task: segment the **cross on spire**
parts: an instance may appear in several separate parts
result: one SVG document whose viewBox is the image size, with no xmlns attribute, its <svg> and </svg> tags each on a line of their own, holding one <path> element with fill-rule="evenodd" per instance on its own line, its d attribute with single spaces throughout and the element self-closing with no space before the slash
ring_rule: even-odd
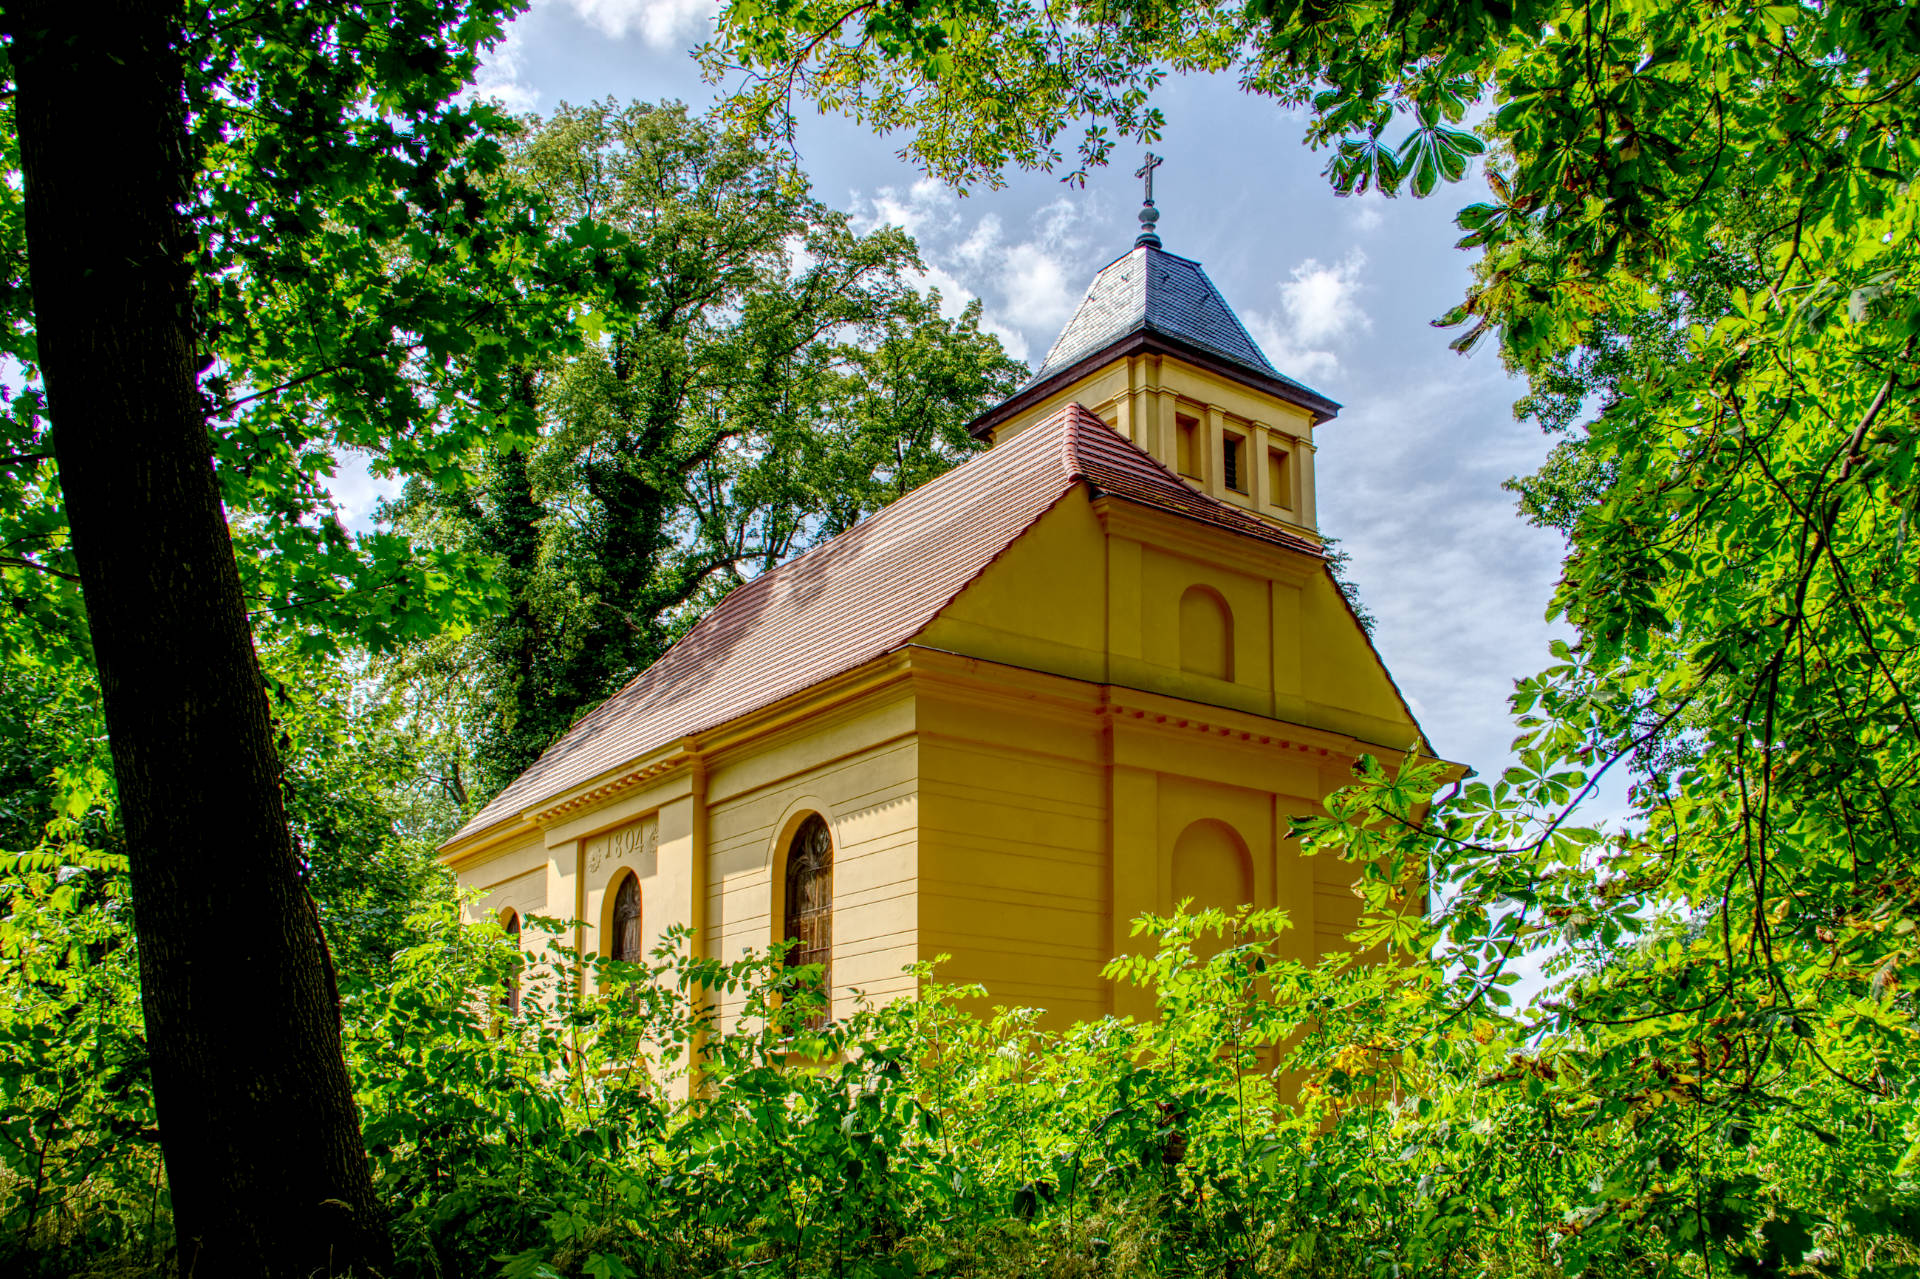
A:
<svg viewBox="0 0 1920 1279">
<path fill-rule="evenodd" d="M 1141 231 L 1136 240 L 1136 247 L 1148 246 L 1157 247 L 1161 244 L 1156 228 L 1159 216 L 1153 197 L 1154 170 L 1164 162 L 1164 158 L 1147 152 L 1145 161 L 1135 176 L 1145 180 L 1145 198 L 1139 217 Z"/>
<path fill-rule="evenodd" d="M 1154 170 L 1164 163 L 1164 158 L 1148 152 L 1145 158 L 1145 162 L 1134 176 L 1145 179 L 1145 204 L 1150 205 L 1154 204 L 1153 187 L 1153 179 Z"/>
</svg>

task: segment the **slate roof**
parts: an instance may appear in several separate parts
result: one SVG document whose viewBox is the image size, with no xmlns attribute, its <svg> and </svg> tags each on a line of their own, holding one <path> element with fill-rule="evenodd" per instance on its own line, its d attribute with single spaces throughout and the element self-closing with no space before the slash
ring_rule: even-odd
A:
<svg viewBox="0 0 1920 1279">
<path fill-rule="evenodd" d="M 1150 245 L 1138 245 L 1097 274 L 1076 312 L 1049 351 L 1038 372 L 1019 390 L 1026 391 L 1060 374 L 1079 361 L 1136 332 L 1148 331 L 1179 340 L 1251 373 L 1324 399 L 1310 388 L 1278 371 L 1268 360 L 1198 263 Z"/>
<path fill-rule="evenodd" d="M 1077 485 L 1319 557 L 1319 547 L 1195 490 L 1078 404 L 1074 404 L 903 497 L 857 526 L 734 590 L 659 660 L 581 720 L 452 838 L 462 840 L 684 737 L 716 727 L 904 646 L 1007 547 Z"/>
</svg>

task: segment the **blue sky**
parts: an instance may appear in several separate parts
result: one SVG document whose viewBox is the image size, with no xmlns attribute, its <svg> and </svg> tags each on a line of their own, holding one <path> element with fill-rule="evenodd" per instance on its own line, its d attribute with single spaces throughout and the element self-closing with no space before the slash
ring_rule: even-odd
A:
<svg viewBox="0 0 1920 1279">
<path fill-rule="evenodd" d="M 1320 173 L 1324 158 L 1301 145 L 1301 120 L 1220 78 L 1171 81 L 1162 98 L 1169 129 L 1153 150 L 1167 158 L 1155 178 L 1165 248 L 1200 261 L 1277 367 L 1345 404 L 1341 416 L 1319 430 L 1318 501 L 1324 530 L 1341 538 L 1353 554 L 1352 574 L 1379 623 L 1376 642 L 1440 752 L 1489 773 L 1502 765 L 1511 733 L 1503 701 L 1514 679 L 1547 664 L 1544 612 L 1562 549 L 1558 536 L 1522 524 L 1500 482 L 1537 465 L 1549 443 L 1534 428 L 1513 422 L 1510 406 L 1521 390 L 1490 351 L 1462 358 L 1428 322 L 1460 300 L 1472 259 L 1454 248 L 1453 212 L 1484 195 L 1478 176 L 1425 200 L 1334 197 Z M 801 159 L 820 196 L 867 225 L 899 223 L 920 239 L 928 279 L 955 308 L 979 296 L 989 325 L 1016 355 L 1038 363 L 1097 269 L 1130 246 L 1140 197 L 1137 147 L 1076 190 L 1047 175 L 1013 175 L 1004 189 L 958 197 L 897 158 L 899 144 L 840 119 L 812 118 L 800 133 Z M 687 54 L 712 18 L 710 0 L 538 0 L 488 62 L 481 89 L 521 111 L 598 99 L 712 101 Z M 364 479 L 342 476 L 341 497 L 350 515 L 363 520 L 374 496 Z"/>
</svg>

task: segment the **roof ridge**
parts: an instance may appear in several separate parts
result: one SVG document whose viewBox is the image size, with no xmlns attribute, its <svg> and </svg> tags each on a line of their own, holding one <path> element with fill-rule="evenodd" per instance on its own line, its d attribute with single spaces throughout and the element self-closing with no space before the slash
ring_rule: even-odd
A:
<svg viewBox="0 0 1920 1279">
<path fill-rule="evenodd" d="M 1086 467 L 1080 455 L 1081 431 L 1092 426 L 1117 438 L 1122 438 L 1099 417 L 1076 401 L 1070 401 L 1038 426 L 1059 420 L 1062 424 L 1064 462 L 1070 481 L 1087 480 Z"/>
</svg>

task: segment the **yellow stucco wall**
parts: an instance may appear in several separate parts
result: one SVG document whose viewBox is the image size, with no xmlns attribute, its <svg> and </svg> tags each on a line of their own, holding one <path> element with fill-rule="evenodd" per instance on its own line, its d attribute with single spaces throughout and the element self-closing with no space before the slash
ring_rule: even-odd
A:
<svg viewBox="0 0 1920 1279">
<path fill-rule="evenodd" d="M 849 1010 L 856 991 L 884 999 L 909 988 L 910 980 L 900 971 L 917 956 L 917 925 L 913 904 L 917 864 L 914 835 L 917 824 L 917 748 L 912 731 L 912 705 L 903 687 L 895 686 L 817 722 L 808 720 L 768 741 L 744 744 L 716 765 L 710 786 L 709 954 L 728 960 L 772 944 L 784 912 L 784 856 L 793 836 L 810 812 L 825 817 L 833 838 L 834 938 L 832 973 L 836 1014 Z"/>
<path fill-rule="evenodd" d="M 953 956 L 938 972 L 943 981 L 984 983 L 995 1002 L 1041 1006 L 1063 1020 L 1103 1015 L 1110 1004 L 1098 970 L 1111 956 L 1108 783 L 1098 688 L 977 662 L 955 662 L 917 682 L 921 763 L 920 912 L 923 957 Z"/>
<path fill-rule="evenodd" d="M 994 1001 L 1043 1006 L 1055 1022 L 1147 1008 L 1141 993 L 1111 988 L 1098 974 L 1107 960 L 1134 947 L 1129 925 L 1140 912 L 1169 912 L 1182 888 L 1246 881 L 1254 905 L 1284 907 L 1297 925 L 1284 944 L 1301 959 L 1341 947 L 1357 911 L 1345 864 L 1301 857 L 1287 825 L 1345 779 L 1358 752 L 1416 745 L 1418 730 L 1319 558 L 1078 488 L 1073 489 L 993 562 L 904 649 L 784 702 L 635 762 L 632 772 L 523 815 L 510 833 L 447 850 L 462 882 L 487 890 L 478 908 L 578 918 L 582 950 L 601 954 L 613 887 L 624 873 L 638 875 L 649 944 L 677 922 L 696 926 L 704 953 L 728 959 L 772 943 L 782 916 L 783 853 L 808 813 L 825 816 L 834 840 L 833 980 L 836 1013 L 848 1011 L 857 991 L 880 1000 L 911 990 L 906 964 L 950 953 L 942 979 L 986 984 Z M 1089 379 L 1127 428 L 1151 437 L 1202 394 L 1216 430 L 1253 421 L 1309 452 L 1305 416 L 1157 356 Z M 1302 525 L 1311 525 L 1310 457 L 1295 500 Z"/>
<path fill-rule="evenodd" d="M 1094 500 L 1077 488 L 1049 511 L 915 638 L 919 645 L 1097 683 L 1112 683 L 1323 729 L 1396 750 L 1413 744 L 1417 732 L 1393 684 L 1321 561 L 1112 499 Z M 1213 594 L 1232 611 L 1232 681 L 1190 670 L 1182 654 L 1182 598 L 1196 585 Z"/>
</svg>

